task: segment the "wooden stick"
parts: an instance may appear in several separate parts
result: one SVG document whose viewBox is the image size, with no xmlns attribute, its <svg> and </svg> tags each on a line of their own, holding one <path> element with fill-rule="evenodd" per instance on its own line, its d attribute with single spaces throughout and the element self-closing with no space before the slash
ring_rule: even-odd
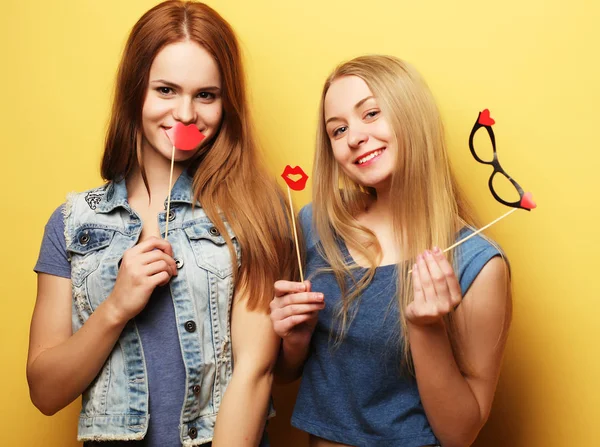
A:
<svg viewBox="0 0 600 447">
<path fill-rule="evenodd" d="M 490 223 L 481 228 L 462 239 L 442 251 L 444 253 L 455 248 L 468 240 L 483 231 L 514 212 L 518 210 L 518 208 L 514 208 L 504 214 Z M 407 272 L 412 274 L 412 269 Z"/>
<path fill-rule="evenodd" d="M 166 219 L 165 234 L 164 238 L 166 241 L 168 237 L 169 223 L 169 217 L 171 198 L 171 190 L 172 180 L 174 165 L 175 150 L 175 146 L 173 145 L 172 149 L 171 160 L 170 170 L 169 183 L 169 191 L 167 204 L 167 208 L 165 217 Z"/>
<path fill-rule="evenodd" d="M 447 248 L 443 250 L 443 254 L 444 253 L 460 245 L 484 230 L 488 228 L 509 215 L 516 211 L 519 208 L 514 208 L 509 211 L 485 226 L 474 232 Z"/>
<path fill-rule="evenodd" d="M 292 202 L 291 191 L 288 185 L 287 189 L 290 206 L 290 210 L 292 218 L 294 236 L 295 240 L 296 249 L 298 260 L 299 269 L 302 283 L 304 279 L 299 248 L 297 232 L 296 227 L 294 211 Z"/>
</svg>

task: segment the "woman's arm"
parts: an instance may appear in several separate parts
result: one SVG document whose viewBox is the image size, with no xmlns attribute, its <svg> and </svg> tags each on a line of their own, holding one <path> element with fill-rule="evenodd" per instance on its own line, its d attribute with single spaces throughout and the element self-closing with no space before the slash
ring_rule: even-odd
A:
<svg viewBox="0 0 600 447">
<path fill-rule="evenodd" d="M 110 353 L 126 322 L 120 322 L 114 308 L 107 302 L 100 305 L 80 330 L 73 334 L 71 324 L 72 302 L 71 279 L 40 273 L 38 277 L 38 293 L 31 324 L 27 374 L 31 399 L 35 406 L 44 414 L 51 415 L 63 408 L 78 397 L 89 385 L 98 373 Z"/>
<path fill-rule="evenodd" d="M 454 271 L 444 256 L 440 252 L 426 255 L 417 262 L 417 268 L 413 270 L 413 279 L 415 286 L 415 300 L 407 308 L 407 315 L 412 357 L 419 391 L 426 414 L 434 432 L 444 447 L 463 447 L 471 445 L 488 418 L 499 376 L 511 310 L 505 262 L 499 256 L 492 259 L 483 267 L 463 299 Z M 460 303 L 455 313 L 457 345 L 462 357 L 462 372 L 453 353 L 444 322 L 441 318 Z"/>
<path fill-rule="evenodd" d="M 231 321 L 231 333 L 234 364 L 233 374 L 222 401 L 216 422 L 213 443 L 213 447 L 224 447 L 235 446 L 244 447 L 257 446 L 261 439 L 265 426 L 269 404 L 273 379 L 273 371 L 280 345 L 280 340 L 273 330 L 269 316 L 265 311 L 259 308 L 253 310 L 247 309 L 247 296 L 237 296 L 234 300 Z"/>
<path fill-rule="evenodd" d="M 43 273 L 38 274 L 38 292 L 30 329 L 30 339 L 27 366 L 27 377 L 32 401 L 36 407 L 46 415 L 54 414 L 78 397 L 95 378 L 112 350 L 126 323 L 144 308 L 152 292 L 157 285 L 166 284 L 177 271 L 169 243 L 158 238 L 150 238 L 124 253 L 115 287 L 107 299 L 97 307 L 81 328 L 73 334 L 72 329 L 72 297 L 71 280 Z"/>
</svg>

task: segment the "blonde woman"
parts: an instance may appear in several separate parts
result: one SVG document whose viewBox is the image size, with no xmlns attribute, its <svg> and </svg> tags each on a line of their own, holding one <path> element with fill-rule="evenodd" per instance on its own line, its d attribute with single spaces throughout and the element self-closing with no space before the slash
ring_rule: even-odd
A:
<svg viewBox="0 0 600 447">
<path fill-rule="evenodd" d="M 291 424 L 310 434 L 311 446 L 385 446 L 418 447 L 435 445 L 465 447 L 472 443 L 488 417 L 497 383 L 511 314 L 510 286 L 506 261 L 495 244 L 481 237 L 474 237 L 446 256 L 440 251 L 471 231 L 474 222 L 451 173 L 440 115 L 429 88 L 413 67 L 395 57 L 365 55 L 340 65 L 326 81 L 321 99 L 314 172 L 314 202 L 299 212 L 307 249 L 306 269 L 310 282 L 277 281 L 276 295 L 271 304 L 271 321 L 283 341 L 277 373 L 287 381 L 303 376 Z"/>
</svg>

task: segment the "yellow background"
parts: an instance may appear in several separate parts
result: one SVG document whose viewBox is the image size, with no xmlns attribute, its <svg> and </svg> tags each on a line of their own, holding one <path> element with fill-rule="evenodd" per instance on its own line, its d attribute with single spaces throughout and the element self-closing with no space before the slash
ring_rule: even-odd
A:
<svg viewBox="0 0 600 447">
<path fill-rule="evenodd" d="M 476 446 L 600 446 L 599 416 L 600 392 L 599 329 L 596 321 L 600 312 L 598 209 L 599 174 L 598 105 L 600 101 L 599 25 L 600 7 L 595 0 L 415 1 L 382 0 L 364 1 L 210 0 L 210 4 L 229 20 L 240 36 L 245 51 L 256 121 L 273 175 L 279 175 L 286 163 L 311 169 L 317 104 L 323 80 L 338 61 L 366 53 L 389 53 L 409 60 L 424 74 L 436 96 L 447 125 L 452 160 L 460 181 L 485 223 L 507 210 L 493 200 L 486 186 L 490 170 L 472 159 L 467 146 L 468 134 L 479 110 L 489 107 L 496 122 L 495 130 L 503 166 L 527 190 L 532 191 L 540 207 L 531 213 L 519 211 L 489 230 L 510 256 L 514 275 L 514 320 L 492 415 Z M 45 222 L 69 191 L 86 189 L 100 184 L 99 163 L 116 67 L 128 31 L 141 14 L 155 4 L 155 0 L 75 0 L 41 1 L 1 0 L 0 37 L 2 48 L 0 127 L 3 155 L 1 174 L 2 296 L 0 318 L 0 446 L 43 445 L 47 447 L 75 446 L 77 402 L 49 419 L 38 412 L 29 401 L 25 372 L 29 320 L 35 300 L 35 264 Z M 277 390 L 279 414 L 273 428 L 273 446 L 305 446 L 305 438 L 286 427 L 294 389 Z M 294 195 L 297 207 L 309 201 L 309 191 Z"/>
</svg>

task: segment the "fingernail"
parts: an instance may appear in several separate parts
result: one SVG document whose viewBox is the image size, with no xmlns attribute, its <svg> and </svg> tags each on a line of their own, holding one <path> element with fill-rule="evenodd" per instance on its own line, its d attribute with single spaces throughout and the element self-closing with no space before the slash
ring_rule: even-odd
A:
<svg viewBox="0 0 600 447">
<path fill-rule="evenodd" d="M 435 246 L 433 250 L 435 254 L 440 254 L 441 252 L 440 248 L 436 246 Z"/>
<path fill-rule="evenodd" d="M 431 251 L 427 250 L 425 252 L 427 258 L 431 258 L 432 256 L 432 255 Z"/>
<path fill-rule="evenodd" d="M 299 291 L 303 291 L 305 290 L 305 286 L 302 282 L 302 284 L 298 284 L 297 286 L 297 290 Z"/>
</svg>

